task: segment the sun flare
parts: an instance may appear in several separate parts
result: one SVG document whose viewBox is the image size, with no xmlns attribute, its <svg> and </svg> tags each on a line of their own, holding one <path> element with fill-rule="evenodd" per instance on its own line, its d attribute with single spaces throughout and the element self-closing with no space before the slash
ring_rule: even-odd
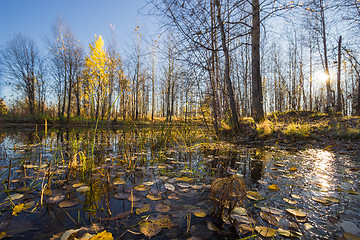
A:
<svg viewBox="0 0 360 240">
<path fill-rule="evenodd" d="M 320 71 L 315 74 L 315 79 L 316 79 L 318 83 L 323 84 L 325 84 L 329 77 L 329 74 L 326 73 L 322 71 Z"/>
</svg>

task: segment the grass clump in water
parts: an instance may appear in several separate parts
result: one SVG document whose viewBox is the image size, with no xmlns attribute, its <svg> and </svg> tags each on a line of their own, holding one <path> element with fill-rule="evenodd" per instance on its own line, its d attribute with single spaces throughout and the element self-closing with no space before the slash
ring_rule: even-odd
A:
<svg viewBox="0 0 360 240">
<path fill-rule="evenodd" d="M 246 195 L 246 188 L 244 180 L 238 176 L 234 175 L 229 177 L 216 179 L 212 184 L 210 191 L 210 196 L 214 204 L 213 214 L 220 219 L 226 218 L 230 218 L 231 214 L 236 207 L 242 203 Z"/>
</svg>

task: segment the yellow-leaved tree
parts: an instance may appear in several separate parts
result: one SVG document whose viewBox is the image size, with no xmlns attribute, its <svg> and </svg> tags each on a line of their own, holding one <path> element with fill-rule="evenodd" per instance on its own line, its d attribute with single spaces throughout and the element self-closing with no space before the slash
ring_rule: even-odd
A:
<svg viewBox="0 0 360 240">
<path fill-rule="evenodd" d="M 108 74 L 106 60 L 107 62 L 106 52 L 103 39 L 99 34 L 99 36 L 95 35 L 95 42 L 89 45 L 90 49 L 90 53 L 85 57 L 84 80 L 83 85 L 84 91 L 83 98 L 85 103 L 90 107 L 91 113 L 91 117 L 93 118 L 95 110 L 95 116 L 96 120 L 99 116 L 99 112 L 103 110 L 102 109 L 106 100 L 107 92 L 109 88 L 108 85 Z"/>
</svg>

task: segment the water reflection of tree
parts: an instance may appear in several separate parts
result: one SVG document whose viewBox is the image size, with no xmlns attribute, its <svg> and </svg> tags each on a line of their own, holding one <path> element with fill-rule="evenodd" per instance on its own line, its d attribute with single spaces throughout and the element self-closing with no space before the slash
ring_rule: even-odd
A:
<svg viewBox="0 0 360 240">
<path fill-rule="evenodd" d="M 251 169 L 250 173 L 250 177 L 252 182 L 255 183 L 259 180 L 260 180 L 264 173 L 264 162 L 266 159 L 266 153 L 264 150 L 260 150 L 258 148 L 252 156 L 252 158 L 250 162 L 250 169 Z"/>
</svg>

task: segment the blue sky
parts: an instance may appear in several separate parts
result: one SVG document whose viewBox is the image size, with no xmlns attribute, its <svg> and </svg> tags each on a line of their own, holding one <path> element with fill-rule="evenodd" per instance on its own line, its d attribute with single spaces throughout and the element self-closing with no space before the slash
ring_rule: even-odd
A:
<svg viewBox="0 0 360 240">
<path fill-rule="evenodd" d="M 145 16 L 146 11 L 140 11 L 146 4 L 146 0 L 0 0 L 0 46 L 3 46 L 15 34 L 20 32 L 35 40 L 41 50 L 45 53 L 46 49 L 44 42 L 45 37 L 50 34 L 51 26 L 56 20 L 58 15 L 62 16 L 75 34 L 77 38 L 81 41 L 86 50 L 88 49 L 88 44 L 94 41 L 95 34 L 102 35 L 106 41 L 110 34 L 110 24 L 115 25 L 115 29 L 117 34 L 117 39 L 120 46 L 124 46 L 126 42 L 130 41 L 130 37 L 138 25 L 144 28 L 151 28 L 152 20 Z M 0 97 L 4 97 L 10 94 L 8 89 L 4 86 L 0 86 Z M 4 81 L 3 77 L 0 77 L 0 84 Z"/>
</svg>

